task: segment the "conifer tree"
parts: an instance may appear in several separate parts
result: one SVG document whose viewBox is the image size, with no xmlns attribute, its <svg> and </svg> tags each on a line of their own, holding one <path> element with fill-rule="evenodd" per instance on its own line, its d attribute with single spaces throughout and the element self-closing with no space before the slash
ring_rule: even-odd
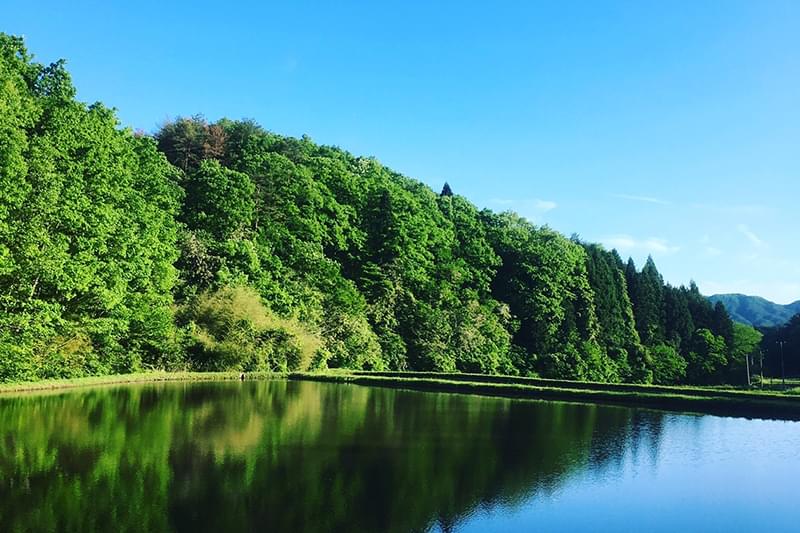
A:
<svg viewBox="0 0 800 533">
<path fill-rule="evenodd" d="M 694 330 L 694 325 L 690 314 L 686 289 L 682 287 L 678 288 L 667 285 L 664 290 L 665 326 L 665 340 L 681 353 L 686 353 Z"/>
<path fill-rule="evenodd" d="M 637 296 L 634 310 L 640 337 L 646 345 L 652 346 L 664 341 L 664 300 L 663 296 L 664 288 L 663 279 L 659 273 L 652 258 L 649 255 L 644 267 L 638 276 L 636 291 Z"/>
</svg>

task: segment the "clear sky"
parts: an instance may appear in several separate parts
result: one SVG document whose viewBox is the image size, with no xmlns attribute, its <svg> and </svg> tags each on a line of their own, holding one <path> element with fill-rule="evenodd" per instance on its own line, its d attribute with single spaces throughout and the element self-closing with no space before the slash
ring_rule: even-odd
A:
<svg viewBox="0 0 800 533">
<path fill-rule="evenodd" d="M 382 162 L 439 190 L 444 181 L 481 207 L 515 210 L 537 223 L 618 249 L 624 257 L 632 255 L 639 266 L 650 253 L 666 279 L 675 284 L 695 279 L 704 293 L 743 292 L 786 303 L 800 296 L 800 0 L 627 2 L 330 2 L 65 2 L 4 0 L 0 9 L 0 31 L 22 35 L 40 63 L 66 58 L 81 100 L 117 107 L 123 124 L 150 132 L 169 117 L 202 113 L 208 118 L 253 118 L 269 130 L 342 147 L 358 155 L 374 155 Z"/>
</svg>

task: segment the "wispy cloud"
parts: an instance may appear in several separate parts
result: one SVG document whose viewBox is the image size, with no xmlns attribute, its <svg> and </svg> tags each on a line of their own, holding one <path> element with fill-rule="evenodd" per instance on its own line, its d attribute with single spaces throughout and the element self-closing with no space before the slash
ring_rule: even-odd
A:
<svg viewBox="0 0 800 533">
<path fill-rule="evenodd" d="M 764 246 L 765 242 L 754 233 L 747 225 L 743 224 L 739 224 L 737 227 L 738 231 L 749 241 L 756 247 L 760 248 Z"/>
<path fill-rule="evenodd" d="M 655 197 L 647 196 L 634 195 L 622 194 L 612 194 L 611 197 L 618 198 L 633 201 L 656 204 L 661 205 L 671 205 L 671 203 L 665 200 L 660 199 Z"/>
<path fill-rule="evenodd" d="M 512 210 L 524 217 L 533 222 L 537 222 L 542 215 L 557 208 L 558 204 L 554 201 L 535 198 L 511 199 L 497 198 L 489 199 L 489 203 L 500 206 L 504 209 Z"/>
<path fill-rule="evenodd" d="M 704 250 L 706 255 L 710 257 L 716 257 L 722 254 L 723 253 L 720 249 L 713 246 L 707 246 Z"/>
<path fill-rule="evenodd" d="M 667 255 L 675 253 L 679 251 L 680 247 L 671 244 L 665 239 L 654 237 L 650 237 L 640 240 L 625 234 L 618 234 L 604 237 L 600 239 L 601 243 L 609 248 L 613 248 L 623 252 L 630 252 L 637 251 L 658 254 Z"/>
<path fill-rule="evenodd" d="M 725 205 L 697 203 L 691 205 L 692 208 L 724 214 L 745 215 L 759 215 L 774 211 L 773 208 L 766 206 L 757 204 L 741 205 Z"/>
<path fill-rule="evenodd" d="M 553 201 L 542 200 L 536 199 L 533 203 L 534 208 L 540 211 L 546 212 L 554 209 L 557 207 L 557 203 Z"/>
</svg>

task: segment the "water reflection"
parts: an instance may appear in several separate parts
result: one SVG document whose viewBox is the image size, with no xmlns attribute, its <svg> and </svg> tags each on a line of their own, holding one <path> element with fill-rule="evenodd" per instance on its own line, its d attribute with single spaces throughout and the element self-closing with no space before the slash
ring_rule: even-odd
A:
<svg viewBox="0 0 800 533">
<path fill-rule="evenodd" d="M 636 474 L 643 464 L 651 473 L 658 470 L 665 424 L 676 416 L 651 411 L 588 405 L 519 401 L 318 383 L 272 382 L 171 384 L 97 389 L 70 394 L 0 399 L 0 531 L 102 530 L 169 531 L 416 531 L 490 527 L 500 515 L 510 519 L 541 504 L 555 510 L 567 491 L 588 476 L 595 489 Z"/>
</svg>

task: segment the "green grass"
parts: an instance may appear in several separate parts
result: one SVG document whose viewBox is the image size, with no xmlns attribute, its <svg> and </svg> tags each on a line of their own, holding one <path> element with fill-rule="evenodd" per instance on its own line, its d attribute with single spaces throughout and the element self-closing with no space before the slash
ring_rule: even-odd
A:
<svg viewBox="0 0 800 533">
<path fill-rule="evenodd" d="M 0 384 L 0 395 L 19 393 L 41 392 L 84 387 L 91 387 L 123 384 L 176 381 L 209 381 L 236 380 L 240 378 L 241 372 L 170 372 L 154 371 L 128 374 L 86 377 L 70 379 L 59 379 L 30 382 L 8 383 Z M 259 379 L 284 378 L 285 374 L 273 373 L 246 373 L 246 379 Z"/>
<path fill-rule="evenodd" d="M 674 387 L 593 383 L 483 375 L 383 372 L 348 372 L 341 371 L 321 373 L 290 373 L 288 379 L 323 381 L 419 390 L 437 391 L 532 399 L 585 402 L 644 407 L 676 411 L 705 413 L 765 418 L 800 420 L 800 397 L 771 392 L 739 391 L 697 387 Z"/>
<path fill-rule="evenodd" d="M 266 373 L 247 373 L 247 379 L 285 379 L 344 383 L 428 391 L 436 391 L 518 398 L 580 402 L 644 407 L 677 411 L 781 419 L 800 420 L 800 396 L 785 392 L 727 389 L 708 387 L 675 387 L 628 384 L 614 384 L 489 375 L 421 372 L 377 372 L 335 370 L 326 372 Z M 239 379 L 240 372 L 149 372 L 142 373 L 22 383 L 0 384 L 0 395 L 35 393 L 82 387 L 91 387 L 123 384 L 174 381 L 214 381 Z M 796 387 L 795 393 L 800 393 L 800 387 Z"/>
</svg>

